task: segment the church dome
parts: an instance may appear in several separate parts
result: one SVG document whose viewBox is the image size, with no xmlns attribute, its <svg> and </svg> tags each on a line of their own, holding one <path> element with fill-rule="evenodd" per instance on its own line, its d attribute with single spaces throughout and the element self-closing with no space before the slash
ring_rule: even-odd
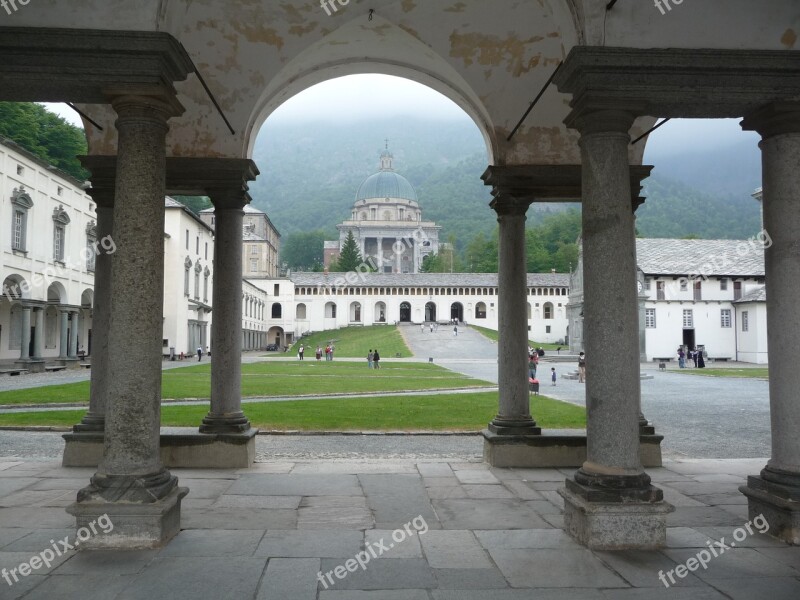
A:
<svg viewBox="0 0 800 600">
<path fill-rule="evenodd" d="M 392 155 L 387 148 L 381 155 L 381 167 L 380 171 L 368 177 L 359 187 L 356 196 L 356 201 L 364 200 L 389 198 L 396 199 L 403 199 L 417 202 L 417 195 L 411 183 L 404 177 L 393 170 L 392 165 Z"/>
</svg>

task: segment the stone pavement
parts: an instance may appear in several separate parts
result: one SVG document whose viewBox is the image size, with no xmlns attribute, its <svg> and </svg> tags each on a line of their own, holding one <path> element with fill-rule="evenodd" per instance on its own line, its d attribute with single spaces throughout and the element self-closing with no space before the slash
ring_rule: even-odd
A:
<svg viewBox="0 0 800 600">
<path fill-rule="evenodd" d="M 747 474 L 757 473 L 765 459 L 747 460 L 677 460 L 649 472 L 677 511 L 668 517 L 668 547 L 660 551 L 592 552 L 578 545 L 562 532 L 561 499 L 556 492 L 570 471 L 551 469 L 493 469 L 479 462 L 393 460 L 375 461 L 270 461 L 245 470 L 174 470 L 190 493 L 183 503 L 182 532 L 161 550 L 131 551 L 69 551 L 10 586 L 0 578 L 0 599 L 155 600 L 159 599 L 348 600 L 614 600 L 621 599 L 776 600 L 800 598 L 800 550 L 755 532 L 747 533 L 745 498 L 736 490 Z M 63 510 L 92 474 L 92 469 L 65 469 L 52 462 L 0 461 L 0 567 L 9 571 L 63 540 L 75 543 L 74 520 Z M 695 569 L 666 589 L 658 575 L 692 563 Z M 707 560 L 707 569 L 689 561 L 713 542 L 720 556 Z M 364 569 L 348 559 L 370 549 L 374 551 Z M 335 572 L 323 583 L 316 578 L 319 573 Z"/>
</svg>

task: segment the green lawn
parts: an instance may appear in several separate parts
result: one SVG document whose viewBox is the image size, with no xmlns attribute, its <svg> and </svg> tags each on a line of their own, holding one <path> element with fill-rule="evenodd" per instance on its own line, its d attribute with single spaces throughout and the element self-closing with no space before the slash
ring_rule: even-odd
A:
<svg viewBox="0 0 800 600">
<path fill-rule="evenodd" d="M 733 378 L 761 378 L 768 379 L 768 368 L 724 368 L 720 369 L 708 368 L 699 369 L 691 368 L 679 369 L 673 372 L 685 374 L 708 376 L 728 377 Z"/>
<path fill-rule="evenodd" d="M 295 357 L 301 343 L 306 347 L 305 356 L 313 359 L 317 345 L 322 348 L 324 361 L 324 350 L 327 343 L 333 340 L 335 348 L 334 357 L 347 357 L 364 358 L 365 362 L 369 350 L 377 348 L 382 358 L 394 358 L 399 353 L 402 358 L 413 356 L 398 330 L 397 326 L 391 325 L 376 325 L 372 326 L 355 326 L 313 333 L 298 340 L 290 350 L 290 355 Z"/>
<path fill-rule="evenodd" d="M 366 363 L 316 361 L 312 359 L 303 361 L 247 363 L 242 365 L 242 393 L 244 397 L 378 392 L 491 386 L 492 384 L 465 376 L 429 363 L 395 363 L 382 361 L 381 370 L 369 370 Z M 164 371 L 162 375 L 162 397 L 175 399 L 190 398 L 208 398 L 210 394 L 210 363 L 205 363 Z M 0 404 L 23 404 L 89 402 L 89 381 L 69 384 L 0 392 Z"/>
<path fill-rule="evenodd" d="M 560 346 L 563 350 L 568 352 L 568 346 L 563 345 L 543 343 L 529 340 L 529 345 L 535 348 L 539 348 L 540 347 L 546 351 L 550 350 L 555 352 Z M 473 325 L 469 326 L 488 338 L 496 342 L 499 338 L 498 332 L 491 329 L 486 328 Z"/>
<path fill-rule="evenodd" d="M 393 396 L 353 399 L 333 399 L 244 404 L 243 409 L 253 425 L 263 429 L 288 430 L 476 430 L 484 428 L 497 412 L 497 391 L 465 394 L 447 394 L 428 396 Z M 531 409 L 539 425 L 546 428 L 585 428 L 585 411 L 582 407 L 541 396 L 532 396 Z M 82 418 L 84 410 L 69 410 L 0 414 L 0 425 L 30 425 L 71 426 Z M 208 411 L 208 406 L 168 406 L 162 407 L 162 424 L 166 426 L 197 426 Z"/>
</svg>

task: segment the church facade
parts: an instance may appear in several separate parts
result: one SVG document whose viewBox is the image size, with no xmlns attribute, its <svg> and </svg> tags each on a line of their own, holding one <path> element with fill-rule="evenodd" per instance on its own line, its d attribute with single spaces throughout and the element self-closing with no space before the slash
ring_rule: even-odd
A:
<svg viewBox="0 0 800 600">
<path fill-rule="evenodd" d="M 380 158 L 380 170 L 369 177 L 359 186 L 349 219 L 338 224 L 339 240 L 325 242 L 324 264 L 326 268 L 337 258 L 350 232 L 358 244 L 362 258 L 380 273 L 419 273 L 425 256 L 439 253 L 439 233 L 441 227 L 430 221 L 424 221 L 415 189 L 407 179 L 393 169 L 393 156 L 387 145 Z"/>
</svg>

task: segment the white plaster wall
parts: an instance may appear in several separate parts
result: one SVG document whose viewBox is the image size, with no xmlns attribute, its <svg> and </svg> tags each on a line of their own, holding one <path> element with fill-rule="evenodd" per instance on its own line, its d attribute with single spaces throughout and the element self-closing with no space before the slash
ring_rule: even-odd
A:
<svg viewBox="0 0 800 600">
<path fill-rule="evenodd" d="M 767 329 L 767 315 L 766 302 L 754 302 L 751 303 L 736 304 L 736 315 L 739 352 L 739 360 L 760 364 L 768 364 Z M 742 311 L 748 311 L 748 332 L 742 332 Z"/>
</svg>

